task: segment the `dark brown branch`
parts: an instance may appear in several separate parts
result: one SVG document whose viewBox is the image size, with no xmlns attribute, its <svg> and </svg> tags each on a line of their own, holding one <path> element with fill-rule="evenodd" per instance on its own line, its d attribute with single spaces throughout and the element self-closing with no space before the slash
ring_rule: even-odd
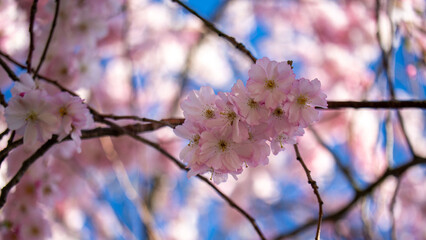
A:
<svg viewBox="0 0 426 240">
<path fill-rule="evenodd" d="M 3 60 L 4 59 L 0 58 L 0 64 L 2 67 L 6 72 L 13 82 L 14 81 L 19 81 L 19 79 L 16 75 L 10 68 Z M 0 53 L 0 54 L 4 56 L 1 52 Z"/>
<path fill-rule="evenodd" d="M 9 133 L 10 129 L 8 128 L 7 128 L 1 133 L 0 134 L 0 140 L 4 138 L 3 137 Z"/>
<path fill-rule="evenodd" d="M 384 109 L 388 109 L 411 108 L 415 108 L 426 109 L 426 100 L 411 100 L 403 101 L 393 100 L 388 101 L 328 101 L 328 108 L 326 109 L 320 108 L 316 108 L 323 110 L 332 109 L 349 108 L 353 108 L 357 109 L 361 108 Z"/>
<path fill-rule="evenodd" d="M 33 0 L 33 3 L 31 8 L 30 17 L 29 32 L 30 36 L 30 40 L 28 54 L 26 62 L 27 66 L 27 72 L 30 73 L 31 73 L 31 69 L 32 55 L 33 52 L 35 47 L 34 46 L 34 37 L 33 30 L 36 12 L 37 12 L 37 6 L 38 0 Z"/>
<path fill-rule="evenodd" d="M 54 31 L 56 26 L 58 16 L 60 5 L 60 0 L 55 0 L 56 4 L 54 16 L 50 30 L 47 41 L 44 48 L 43 52 L 38 65 L 36 69 L 33 74 L 33 78 L 35 78 L 38 74 L 39 70 L 40 70 L 43 63 L 45 59 L 48 49 L 50 45 L 51 40 L 53 36 Z M 30 69 L 30 66 L 27 67 Z"/>
<path fill-rule="evenodd" d="M 8 142 L 8 145 L 1 151 L 0 152 L 0 165 L 8 155 L 10 151 L 19 146 L 23 144 L 23 140 L 22 138 L 18 140 L 11 142 L 10 140 L 14 139 L 11 136 Z"/>
<path fill-rule="evenodd" d="M 5 109 L 8 105 L 2 92 L 0 90 L 0 103 Z"/>
<path fill-rule="evenodd" d="M 410 161 L 398 167 L 391 169 L 387 169 L 376 181 L 372 183 L 363 190 L 356 193 L 356 195 L 348 203 L 338 210 L 331 214 L 325 216 L 323 219 L 324 222 L 331 221 L 335 221 L 342 218 L 344 216 L 352 209 L 359 200 L 366 196 L 370 194 L 379 186 L 390 176 L 399 176 L 406 172 L 410 168 L 417 165 L 426 164 L 426 158 L 417 157 L 415 156 L 412 161 Z M 317 223 L 317 219 L 312 219 L 303 224 L 289 232 L 281 234 L 275 237 L 276 240 L 290 237 L 298 234 L 304 231 L 313 226 Z"/>
<path fill-rule="evenodd" d="M 3 207 L 6 202 L 7 196 L 9 192 L 14 186 L 18 184 L 21 179 L 30 166 L 40 157 L 46 152 L 55 144 L 58 142 L 56 136 L 54 136 L 40 147 L 40 148 L 27 159 L 25 160 L 18 171 L 8 183 L 1 189 L 0 200 L 0 209 Z"/>
<path fill-rule="evenodd" d="M 208 28 L 212 31 L 218 34 L 218 36 L 223 38 L 227 40 L 230 43 L 237 49 L 246 55 L 251 59 L 254 64 L 257 60 L 253 55 L 242 43 L 238 42 L 235 38 L 228 35 L 217 29 L 214 25 L 214 24 L 209 21 L 201 16 L 187 5 L 178 0 L 173 0 L 171 1 L 175 2 L 181 6 L 201 20 L 206 26 Z"/>
<path fill-rule="evenodd" d="M 323 200 L 322 200 L 318 190 L 319 188 L 316 182 L 312 178 L 310 172 L 311 172 L 307 167 L 302 158 L 298 148 L 297 144 L 293 144 L 296 155 L 297 160 L 300 162 L 305 172 L 308 179 L 308 183 L 310 184 L 317 199 L 319 207 L 319 210 L 317 223 L 317 227 L 315 239 L 320 240 L 320 233 L 321 225 L 323 214 L 323 210 L 322 206 L 323 204 Z"/>
</svg>

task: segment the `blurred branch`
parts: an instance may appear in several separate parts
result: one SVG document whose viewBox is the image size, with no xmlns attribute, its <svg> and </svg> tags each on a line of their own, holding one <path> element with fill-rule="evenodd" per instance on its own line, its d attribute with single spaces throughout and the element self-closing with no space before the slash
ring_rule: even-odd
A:
<svg viewBox="0 0 426 240">
<path fill-rule="evenodd" d="M 368 201 L 367 197 L 363 197 L 360 201 L 361 220 L 363 227 L 363 235 L 364 239 L 368 240 L 375 239 L 374 236 L 375 235 L 372 227 L 371 222 L 368 215 L 370 212 L 369 206 L 368 205 Z"/>
<path fill-rule="evenodd" d="M 4 59 L 0 58 L 0 64 L 5 71 L 6 71 L 8 75 L 11 79 L 13 81 L 19 81 L 19 79 L 16 75 L 3 60 Z M 0 55 L 3 55 L 4 56 L 1 52 L 0 50 Z"/>
<path fill-rule="evenodd" d="M 0 90 L 0 103 L 5 109 L 8 105 L 2 92 Z"/>
<path fill-rule="evenodd" d="M 50 45 L 51 39 L 52 39 L 55 28 L 57 21 L 60 5 L 60 0 L 55 0 L 56 5 L 55 7 L 55 11 L 53 20 L 48 37 L 47 41 L 44 48 L 43 52 L 38 65 L 36 69 L 33 74 L 33 78 L 35 78 L 38 74 L 39 70 L 40 70 L 43 63 L 45 59 L 48 49 Z M 31 69 L 29 65 L 27 69 Z"/>
<path fill-rule="evenodd" d="M 27 66 L 27 72 L 30 73 L 31 71 L 31 69 L 32 55 L 35 48 L 34 45 L 34 37 L 33 30 L 36 12 L 37 12 L 37 6 L 38 0 L 33 0 L 30 13 L 30 21 L 29 28 L 30 40 L 28 54 L 26 62 Z"/>
<path fill-rule="evenodd" d="M 332 155 L 335 162 L 340 171 L 341 171 L 348 181 L 353 189 L 356 191 L 359 191 L 359 188 L 352 175 L 350 171 L 342 162 L 342 161 L 338 155 L 332 150 L 330 146 L 328 146 L 313 127 L 308 128 L 310 129 L 318 143 L 322 146 Z"/>
<path fill-rule="evenodd" d="M 187 53 L 184 67 L 180 74 L 179 78 L 180 82 L 180 89 L 174 98 L 170 113 L 171 113 L 171 116 L 174 116 L 179 108 L 179 101 L 183 94 L 185 88 L 188 83 L 189 78 L 188 77 L 189 72 L 192 64 L 192 60 L 198 47 L 202 44 L 204 40 L 208 35 L 209 31 L 201 33 L 197 40 L 198 41 L 191 46 Z M 229 0 L 225 1 L 222 1 L 216 9 L 211 20 L 212 23 L 216 22 L 221 17 L 223 13 L 226 8 L 233 0 Z M 204 27 L 208 29 L 207 26 Z"/>
<path fill-rule="evenodd" d="M 170 0 L 174 2 L 175 2 L 181 6 L 201 20 L 206 26 L 209 29 L 214 32 L 218 34 L 218 36 L 223 38 L 227 40 L 230 43 L 237 49 L 246 55 L 251 59 L 253 63 L 255 63 L 257 59 L 253 56 L 251 52 L 241 43 L 236 40 L 235 38 L 228 35 L 224 33 L 215 27 L 213 23 L 199 15 L 198 13 L 182 2 L 178 0 Z"/>
<path fill-rule="evenodd" d="M 392 169 L 388 169 L 375 181 L 369 185 L 363 190 L 356 193 L 352 200 L 338 210 L 331 214 L 325 216 L 323 219 L 324 222 L 331 221 L 335 221 L 345 216 L 355 205 L 360 200 L 364 197 L 370 194 L 379 186 L 390 176 L 399 176 L 406 172 L 409 169 L 414 166 L 426 164 L 426 158 L 414 156 L 412 160 L 398 167 Z M 278 235 L 273 239 L 281 239 L 290 237 L 302 232 L 313 226 L 317 223 L 317 219 L 312 219 L 303 224 L 289 232 Z"/>
<path fill-rule="evenodd" d="M 104 137 L 99 139 L 103 149 L 108 160 L 111 162 L 112 168 L 116 176 L 119 183 L 123 190 L 126 197 L 133 203 L 137 210 L 139 216 L 145 229 L 146 229 L 147 239 L 154 240 L 161 239 L 155 228 L 155 222 L 153 217 L 151 213 L 146 205 L 143 200 L 133 186 L 127 173 L 125 166 L 119 158 L 118 154 L 115 149 L 114 145 L 110 137 Z"/>
<path fill-rule="evenodd" d="M 401 175 L 397 177 L 397 184 L 394 191 L 389 208 L 389 213 L 390 211 L 392 225 L 391 226 L 391 238 L 392 240 L 396 240 L 397 239 L 396 232 L 396 221 L 395 217 L 394 208 L 396 203 L 397 197 L 398 192 L 400 188 L 402 179 L 402 175 Z"/>
<path fill-rule="evenodd" d="M 318 240 L 320 239 L 320 231 L 323 213 L 323 207 L 322 209 L 323 201 L 320 195 L 318 190 L 319 188 L 316 182 L 312 178 L 310 172 L 311 172 L 307 167 L 302 158 L 299 151 L 297 144 L 293 144 L 296 155 L 296 158 L 301 164 L 305 172 L 308 179 L 308 182 L 311 186 L 315 195 L 316 195 L 319 207 L 319 210 L 317 223 L 317 227 L 315 239 Z"/>
<path fill-rule="evenodd" d="M 393 48 L 393 43 L 395 32 L 395 27 L 393 21 L 389 18 L 393 5 L 393 0 L 388 3 L 387 15 L 391 29 L 391 34 L 390 38 L 392 42 L 388 50 L 386 50 L 383 41 L 383 37 L 380 30 L 381 25 L 379 23 L 380 13 L 382 6 L 380 0 L 376 0 L 375 13 L 376 20 L 377 26 L 377 31 L 376 35 L 382 55 L 382 63 L 385 70 L 386 79 L 388 84 L 389 93 L 392 101 L 396 99 L 394 87 L 393 82 L 394 78 L 393 69 L 390 68 L 390 62 L 392 62 L 394 49 Z M 406 132 L 405 127 L 404 121 L 400 112 L 397 109 L 397 115 L 402 132 L 408 147 L 412 155 L 416 156 L 414 149 L 410 140 Z"/>
<path fill-rule="evenodd" d="M 3 207 L 6 202 L 7 196 L 9 192 L 13 187 L 19 183 L 24 174 L 33 163 L 46 152 L 55 144 L 58 143 L 57 138 L 57 136 L 53 136 L 51 139 L 46 142 L 34 153 L 27 159 L 23 162 L 19 170 L 18 171 L 8 183 L 1 189 L 0 200 L 0 209 Z"/>
</svg>

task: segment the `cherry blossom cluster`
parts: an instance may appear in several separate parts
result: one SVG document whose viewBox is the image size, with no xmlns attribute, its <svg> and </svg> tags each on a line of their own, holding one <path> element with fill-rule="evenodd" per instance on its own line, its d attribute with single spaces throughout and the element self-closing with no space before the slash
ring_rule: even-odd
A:
<svg viewBox="0 0 426 240">
<path fill-rule="evenodd" d="M 189 140 L 188 145 L 180 152 L 180 157 L 189 167 L 188 177 L 207 172 L 211 172 L 214 183 L 220 183 L 226 181 L 229 174 L 236 178 L 243 170 L 243 166 L 254 167 L 267 164 L 270 151 L 275 155 L 284 149 L 284 144 L 296 144 L 296 136 L 302 136 L 305 128 L 319 119 L 319 112 L 315 107 L 327 108 L 326 96 L 321 90 L 321 84 L 319 80 L 297 79 L 290 65 L 285 62 L 272 61 L 265 57 L 257 61 L 248 72 L 249 77 L 246 87 L 240 79 L 235 84 L 230 92 L 220 92 L 216 95 L 211 87 L 203 87 L 198 91 L 191 92 L 181 105 L 185 118 L 184 124 L 176 127 L 175 132 L 178 136 Z"/>
<path fill-rule="evenodd" d="M 81 138 L 81 130 L 88 127 L 93 123 L 93 119 L 89 111 L 81 98 L 76 96 L 73 96 L 67 92 L 59 92 L 55 94 L 51 94 L 42 88 L 32 79 L 30 75 L 25 73 L 20 76 L 20 82 L 17 82 L 12 89 L 12 97 L 5 110 L 5 118 L 9 129 L 17 131 L 16 133 L 23 136 L 24 146 L 35 146 L 39 142 L 44 142 L 50 139 L 54 133 L 58 136 L 58 140 L 62 140 L 69 135 L 76 144 L 78 151 L 80 151 Z"/>
</svg>

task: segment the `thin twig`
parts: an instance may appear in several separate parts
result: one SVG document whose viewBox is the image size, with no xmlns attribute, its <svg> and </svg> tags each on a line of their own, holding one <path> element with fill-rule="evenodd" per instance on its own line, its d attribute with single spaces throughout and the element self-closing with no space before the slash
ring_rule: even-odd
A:
<svg viewBox="0 0 426 240">
<path fill-rule="evenodd" d="M 170 109 L 171 116 L 175 116 L 179 108 L 179 101 L 182 96 L 185 89 L 189 81 L 188 75 L 191 68 L 193 58 L 194 58 L 196 51 L 206 38 L 210 32 L 204 31 L 206 32 L 201 33 L 194 44 L 193 43 L 187 52 L 185 63 L 183 68 L 179 75 L 180 85 L 179 91 L 172 102 L 171 111 Z M 212 17 L 211 18 L 211 22 L 214 23 L 220 19 L 227 7 L 233 0 L 228 0 L 226 1 L 222 1 L 216 9 Z"/>
<path fill-rule="evenodd" d="M 359 188 L 350 171 L 342 162 L 342 161 L 338 155 L 332 150 L 330 146 L 328 146 L 313 127 L 308 128 L 310 129 L 318 143 L 326 149 L 332 155 L 335 162 L 340 171 L 341 171 L 348 181 L 353 189 L 356 191 L 359 191 Z"/>
<path fill-rule="evenodd" d="M 228 35 L 224 33 L 215 27 L 214 24 L 201 16 L 198 13 L 182 2 L 178 0 L 173 0 L 171 1 L 175 2 L 200 19 L 206 26 L 208 28 L 212 31 L 218 34 L 218 36 L 223 38 L 227 40 L 229 42 L 237 49 L 249 57 L 254 64 L 257 60 L 253 55 L 242 43 L 238 42 L 235 38 Z"/>
<path fill-rule="evenodd" d="M 400 175 L 397 179 L 397 184 L 394 191 L 389 208 L 389 211 L 392 217 L 391 216 L 392 221 L 391 230 L 391 238 L 392 240 L 396 240 L 397 239 L 396 232 L 396 221 L 395 217 L 394 208 L 396 203 L 397 197 L 398 192 L 400 188 L 402 180 L 402 175 Z"/>
<path fill-rule="evenodd" d="M 43 63 L 47 54 L 48 49 L 50 45 L 51 39 L 52 39 L 55 28 L 57 21 L 60 5 L 60 0 L 55 0 L 56 5 L 55 10 L 54 16 L 50 30 L 47 41 L 44 48 L 43 52 L 38 65 L 36 69 L 33 74 L 33 78 L 35 78 L 38 74 L 39 70 L 40 70 Z M 30 66 L 27 67 L 30 69 Z"/>
<path fill-rule="evenodd" d="M 2 67 L 6 72 L 13 82 L 14 81 L 20 81 L 18 77 L 16 75 L 10 68 L 3 60 L 4 59 L 0 58 L 0 64 Z"/>
<path fill-rule="evenodd" d="M 27 72 L 30 73 L 31 73 L 31 69 L 32 55 L 35 48 L 34 45 L 34 37 L 33 30 L 36 12 L 37 12 L 37 6 L 38 0 L 33 0 L 33 3 L 31 7 L 30 17 L 29 32 L 30 36 L 30 40 L 28 54 L 26 62 L 27 66 Z"/>
<path fill-rule="evenodd" d="M 368 197 L 363 197 L 360 202 L 361 220 L 361 221 L 363 225 L 363 235 L 365 240 L 373 240 L 375 235 L 373 230 L 372 227 L 371 222 L 369 218 L 368 213 L 370 213 L 371 212 L 368 205 Z"/>
<path fill-rule="evenodd" d="M 296 155 L 296 158 L 301 164 L 305 172 L 308 179 L 308 183 L 310 184 L 317 199 L 319 207 L 318 217 L 316 234 L 315 239 L 318 240 L 320 239 L 320 233 L 321 225 L 323 214 L 323 210 L 322 206 L 323 204 L 323 200 L 322 200 L 318 190 L 319 188 L 316 182 L 312 178 L 310 172 L 311 172 L 307 167 L 302 158 L 299 151 L 297 144 L 293 144 Z"/>
<path fill-rule="evenodd" d="M 143 200 L 138 192 L 132 184 L 126 170 L 125 166 L 119 158 L 118 154 L 115 149 L 111 137 L 104 137 L 99 139 L 107 158 L 111 162 L 111 166 L 116 176 L 118 181 L 126 196 L 135 206 L 147 233 L 147 238 L 150 240 L 155 240 L 160 239 L 160 237 L 155 226 L 155 222 L 151 213 Z"/>
<path fill-rule="evenodd" d="M 417 166 L 419 165 L 426 164 L 426 158 L 414 156 L 412 160 L 398 167 L 391 169 L 387 169 L 377 180 L 373 182 L 364 189 L 356 193 L 352 200 L 338 210 L 331 214 L 325 216 L 323 219 L 324 222 L 331 221 L 335 221 L 342 218 L 344 216 L 354 207 L 356 203 L 364 197 L 370 194 L 379 186 L 390 176 L 400 176 L 413 166 Z M 277 235 L 273 239 L 277 240 L 290 237 L 302 232 L 309 228 L 313 226 L 317 223 L 317 219 L 313 219 L 308 221 L 289 232 Z"/>
<path fill-rule="evenodd" d="M 377 31 L 376 35 L 382 55 L 382 63 L 385 70 L 386 79 L 388 84 L 388 88 L 391 100 L 395 100 L 396 98 L 394 87 L 393 83 L 394 75 L 390 67 L 390 62 L 392 61 L 393 57 L 394 50 L 392 46 L 387 51 L 383 45 L 379 22 L 379 18 L 381 9 L 381 5 L 380 0 L 376 0 L 375 12 L 375 16 L 377 25 Z M 397 115 L 400 126 L 405 140 L 410 151 L 413 156 L 416 156 L 413 146 L 409 138 L 405 129 L 405 125 L 401 114 L 397 109 Z M 391 28 L 391 33 L 392 35 L 390 39 L 393 41 L 395 36 L 394 37 L 395 28 L 394 23 L 389 19 L 390 24 Z M 389 6 L 393 7 L 392 0 L 389 4 Z M 388 9 L 387 15 L 392 9 Z"/>
</svg>

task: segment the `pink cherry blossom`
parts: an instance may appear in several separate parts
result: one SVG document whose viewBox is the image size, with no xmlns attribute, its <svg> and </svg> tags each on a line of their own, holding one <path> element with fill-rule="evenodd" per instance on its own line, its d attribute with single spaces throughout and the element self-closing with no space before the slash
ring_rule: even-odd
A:
<svg viewBox="0 0 426 240">
<path fill-rule="evenodd" d="M 190 177 L 207 171 L 208 167 L 201 161 L 200 156 L 200 143 L 199 143 L 201 132 L 202 134 L 203 129 L 193 122 L 187 121 L 182 125 L 178 126 L 174 129 L 175 134 L 180 137 L 181 137 L 186 139 L 190 141 L 180 153 L 179 157 L 185 163 L 187 163 L 190 170 L 188 173 L 188 177 Z"/>
<path fill-rule="evenodd" d="M 267 120 L 269 112 L 264 105 L 257 102 L 250 96 L 247 89 L 241 80 L 239 80 L 233 85 L 231 93 L 229 99 L 236 107 L 239 115 L 241 115 L 244 120 L 250 125 L 255 125 Z"/>
<path fill-rule="evenodd" d="M 247 82 L 247 87 L 251 95 L 256 102 L 264 102 L 267 108 L 273 109 L 279 104 L 286 99 L 286 95 L 290 89 L 292 84 L 295 80 L 295 76 L 291 68 L 287 63 L 283 62 L 270 61 L 268 58 L 264 57 L 264 58 L 257 60 L 256 64 L 252 65 L 249 71 L 249 79 Z"/>
<path fill-rule="evenodd" d="M 209 128 L 220 128 L 223 132 L 228 130 L 232 132 L 232 140 L 236 142 L 241 142 L 248 139 L 249 135 L 248 134 L 248 129 L 246 124 L 242 120 L 240 115 L 236 113 L 236 108 L 229 100 L 229 94 L 221 92 L 219 94 L 219 99 L 216 100 L 216 104 L 219 113 L 217 118 L 211 119 L 206 121 L 206 126 Z"/>
<path fill-rule="evenodd" d="M 21 223 L 19 230 L 21 236 L 23 240 L 24 239 L 41 240 L 50 238 L 51 234 L 50 226 L 49 225 L 48 221 L 44 218 L 40 216 L 36 218 L 33 218 L 25 219 L 25 221 Z"/>
<path fill-rule="evenodd" d="M 81 98 L 73 96 L 66 92 L 62 92 L 57 94 L 54 98 L 55 106 L 55 113 L 59 117 L 60 125 L 58 129 L 59 140 L 61 140 L 71 133 L 71 138 L 74 140 L 78 147 L 77 151 L 81 151 L 80 146 L 81 141 L 80 138 L 81 134 L 81 130 L 88 127 L 92 125 L 93 121 L 92 117 L 87 107 L 83 102 Z"/>
<path fill-rule="evenodd" d="M 200 91 L 192 91 L 185 100 L 181 103 L 181 107 L 184 112 L 185 118 L 191 120 L 204 122 L 208 120 L 216 118 L 218 114 L 217 108 L 215 102 L 218 98 L 211 87 L 201 87 Z"/>
<path fill-rule="evenodd" d="M 321 84 L 318 79 L 310 80 L 302 78 L 294 82 L 291 91 L 288 96 L 289 101 L 284 104 L 284 110 L 288 115 L 289 121 L 292 123 L 299 123 L 302 127 L 306 127 L 310 124 L 319 119 L 319 112 L 314 107 L 319 107 L 326 108 L 327 106 L 326 96 L 321 90 Z"/>
<path fill-rule="evenodd" d="M 19 76 L 20 81 L 14 83 L 14 87 L 11 90 L 13 96 L 17 96 L 18 95 L 22 96 L 27 92 L 32 90 L 36 90 L 38 87 L 35 82 L 33 78 L 28 73 L 24 73 Z"/>
<path fill-rule="evenodd" d="M 56 133 L 59 123 L 59 119 L 52 111 L 54 108 L 49 97 L 45 92 L 38 90 L 33 90 L 28 92 L 23 96 L 14 96 L 10 101 L 8 106 L 5 110 L 5 117 L 9 128 L 24 136 L 24 144 L 28 146 L 33 145 L 38 141 L 45 141 L 51 138 L 52 134 Z"/>
<path fill-rule="evenodd" d="M 232 172 L 237 170 L 242 167 L 242 162 L 237 153 L 236 149 L 238 146 L 238 144 L 232 141 L 232 135 L 231 131 L 224 131 L 226 132 L 214 130 L 202 132 L 200 140 L 201 148 L 200 156 L 207 166 L 213 169 L 223 169 L 226 171 Z"/>
</svg>

